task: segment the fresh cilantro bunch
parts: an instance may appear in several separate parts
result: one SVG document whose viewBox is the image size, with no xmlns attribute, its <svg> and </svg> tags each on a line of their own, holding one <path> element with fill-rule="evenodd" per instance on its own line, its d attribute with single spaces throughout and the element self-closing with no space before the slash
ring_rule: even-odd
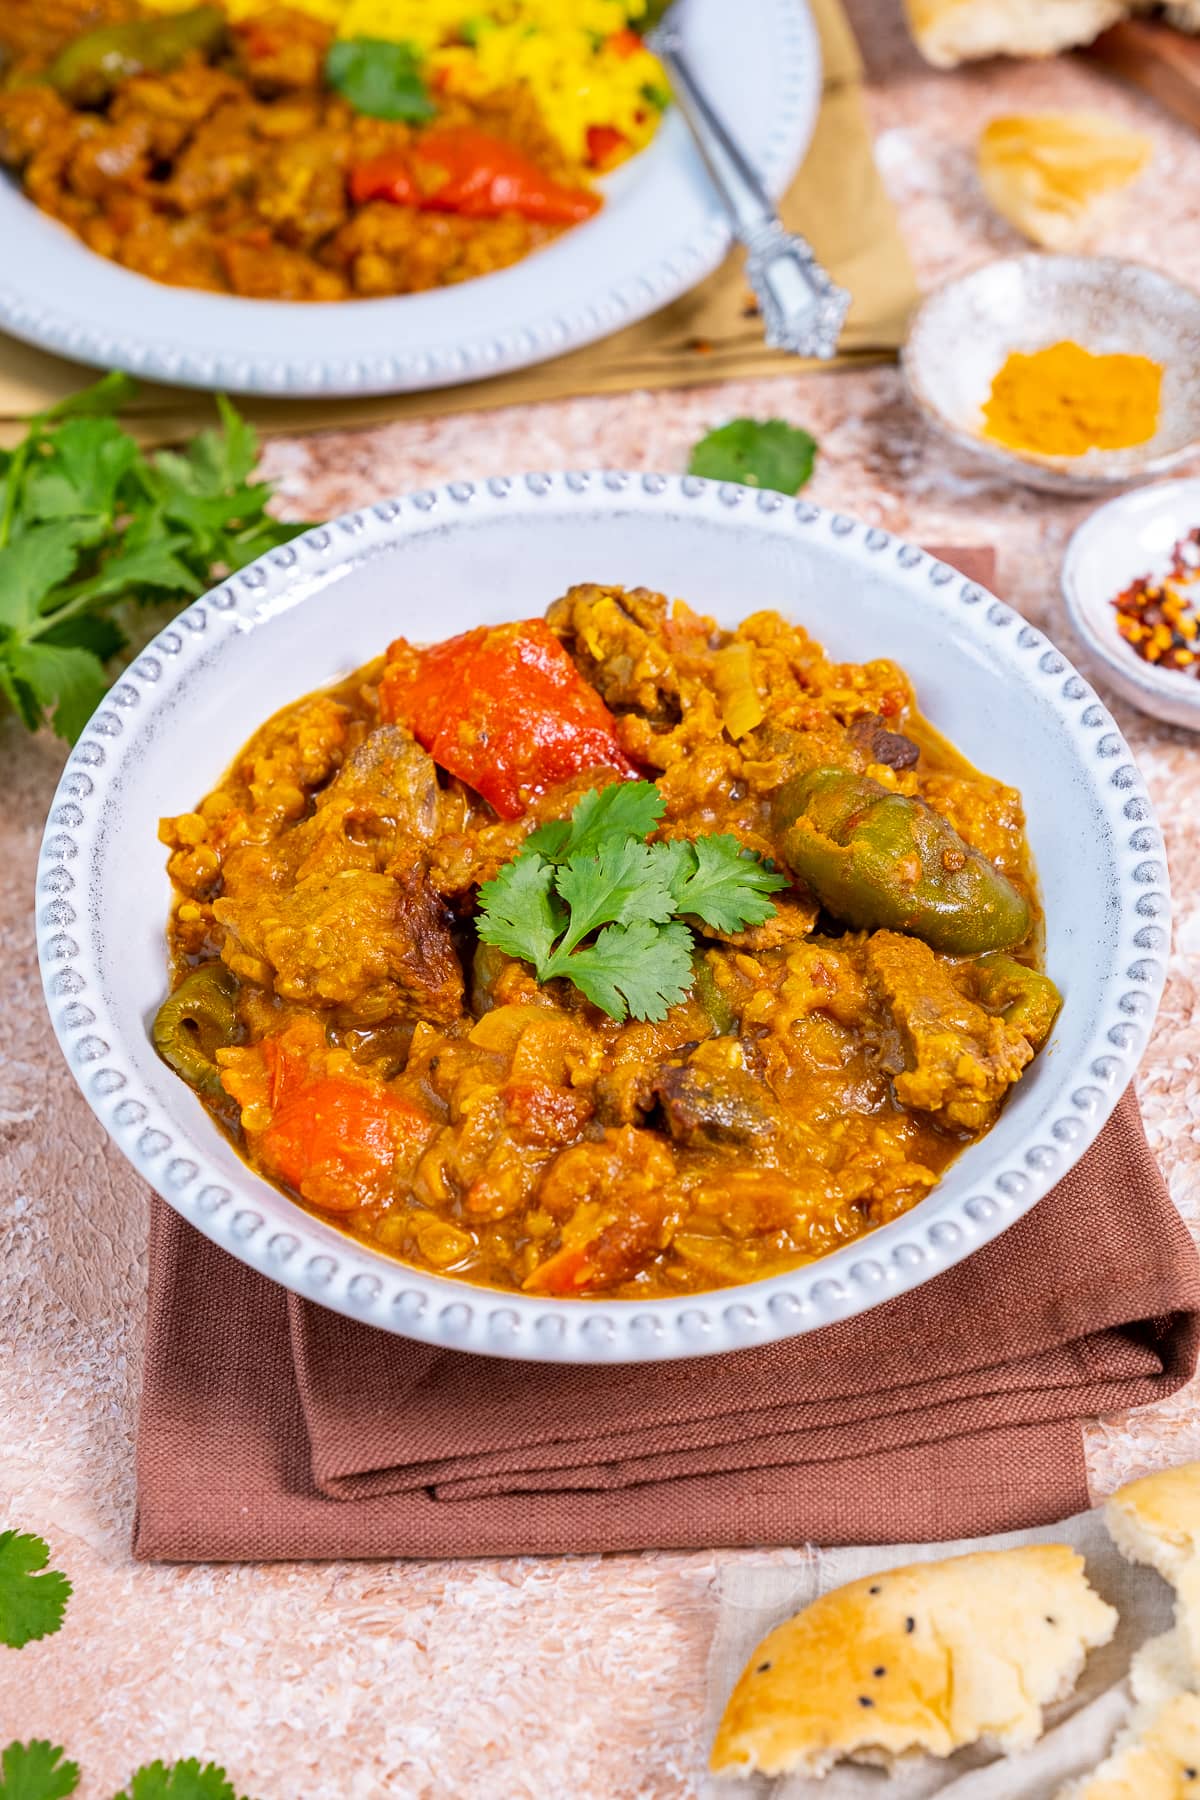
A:
<svg viewBox="0 0 1200 1800">
<path fill-rule="evenodd" d="M 108 665 L 140 635 L 136 615 L 146 601 L 179 608 L 222 577 L 306 528 L 280 522 L 265 512 L 273 488 L 249 480 L 258 456 L 257 435 L 222 395 L 217 399 L 222 429 L 202 431 L 185 449 L 146 455 L 114 416 L 134 395 L 137 385 L 121 374 L 112 374 L 29 421 L 28 435 L 14 450 L 0 453 L 0 689 L 30 730 L 48 723 L 69 742 L 78 735 L 109 686 Z"/>
<path fill-rule="evenodd" d="M 740 417 L 712 431 L 696 443 L 690 455 L 688 473 L 705 478 L 737 483 L 794 495 L 813 476 L 818 446 L 811 434 L 780 419 L 763 421 Z"/>
<path fill-rule="evenodd" d="M 410 43 L 363 36 L 338 39 L 330 46 L 323 69 L 327 83 L 361 114 L 391 121 L 423 122 L 432 118 L 436 111 L 423 78 L 420 55 Z"/>
<path fill-rule="evenodd" d="M 480 888 L 479 938 L 532 964 L 540 982 L 565 977 L 612 1018 L 662 1019 L 691 987 L 693 936 L 684 918 L 695 918 L 717 930 L 734 931 L 765 921 L 776 909 L 768 894 L 788 884 L 729 834 L 647 844 L 662 816 L 665 803 L 653 782 L 619 783 L 584 795 L 568 821 L 551 821 L 533 832 L 519 854 Z"/>
<path fill-rule="evenodd" d="M 49 1546 L 42 1537 L 9 1529 L 0 1533 L 0 1644 L 19 1649 L 26 1644 L 56 1632 L 61 1626 L 67 1601 L 72 1591 L 71 1583 L 61 1572 L 47 1569 Z"/>
</svg>

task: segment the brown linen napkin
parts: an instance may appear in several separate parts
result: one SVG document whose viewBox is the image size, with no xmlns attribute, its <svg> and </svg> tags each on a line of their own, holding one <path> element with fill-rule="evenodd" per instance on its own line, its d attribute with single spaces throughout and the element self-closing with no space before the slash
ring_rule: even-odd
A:
<svg viewBox="0 0 1200 1800">
<path fill-rule="evenodd" d="M 715 274 L 678 302 L 610 337 L 545 364 L 483 382 L 417 394 L 346 400 L 247 400 L 239 403 L 261 431 L 291 433 L 606 392 L 687 386 L 739 377 L 789 372 L 805 365 L 763 344 L 761 320 L 748 310 L 752 298 L 742 276 L 742 254 L 736 251 Z M 826 267 L 855 298 L 843 338 L 841 362 L 892 353 L 899 345 L 918 293 L 893 209 L 876 170 L 861 98 L 862 65 L 839 0 L 811 0 L 821 39 L 824 74 L 823 100 L 813 143 L 781 209 L 786 222 L 809 237 Z M 94 379 L 94 372 L 0 335 L 0 447 L 11 445 L 22 433 L 21 419 Z M 213 421 L 212 401 L 207 395 L 147 383 L 127 422 L 147 442 L 177 441 Z"/>
<path fill-rule="evenodd" d="M 715 1358 L 646 1366 L 571 1368 L 513 1363 L 433 1349 L 371 1329 L 291 1296 L 216 1248 L 158 1200 L 152 1201 L 149 1322 L 138 1452 L 137 1557 L 170 1560 L 478 1555 L 940 1539 L 1026 1527 L 1080 1510 L 1088 1502 L 1079 1420 L 1164 1398 L 1192 1374 L 1200 1340 L 1200 1262 L 1153 1163 L 1131 1090 L 1092 1149 L 1047 1198 L 991 1245 L 915 1292 L 815 1334 Z"/>
</svg>

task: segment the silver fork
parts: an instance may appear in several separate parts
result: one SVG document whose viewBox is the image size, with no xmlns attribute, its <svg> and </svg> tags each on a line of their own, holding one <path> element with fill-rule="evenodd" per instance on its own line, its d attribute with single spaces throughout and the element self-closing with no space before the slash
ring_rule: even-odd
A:
<svg viewBox="0 0 1200 1800">
<path fill-rule="evenodd" d="M 767 345 L 802 356 L 829 359 L 836 351 L 851 296 L 826 273 L 806 239 L 785 229 L 759 177 L 715 110 L 695 77 L 685 50 L 677 20 L 678 0 L 645 40 L 666 69 L 678 107 L 699 149 L 737 239 L 747 250 L 745 274 L 761 308 Z"/>
</svg>

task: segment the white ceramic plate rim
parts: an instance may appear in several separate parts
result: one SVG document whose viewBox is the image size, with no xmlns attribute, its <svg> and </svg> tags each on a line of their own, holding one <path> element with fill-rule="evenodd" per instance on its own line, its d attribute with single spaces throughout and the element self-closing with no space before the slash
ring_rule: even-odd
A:
<svg viewBox="0 0 1200 1800">
<path fill-rule="evenodd" d="M 847 1317 L 920 1285 L 995 1237 L 1036 1204 L 1094 1140 L 1136 1068 L 1154 1019 L 1165 976 L 1170 910 L 1168 876 L 1151 804 L 1131 754 L 1108 711 L 1053 643 L 991 594 L 890 532 L 775 494 L 685 477 L 606 471 L 462 481 L 371 505 L 305 534 L 194 603 L 137 659 L 93 717 L 69 759 L 50 812 L 37 875 L 37 934 L 46 999 L 64 1056 L 87 1101 L 133 1167 L 187 1220 L 238 1259 L 303 1296 L 353 1318 L 430 1343 L 510 1358 L 562 1362 L 656 1361 L 732 1350 L 802 1333 Z M 100 970 L 105 898 L 98 883 L 99 837 L 118 808 L 123 767 L 136 758 L 139 733 L 169 708 L 194 659 L 212 651 L 212 635 L 245 632 L 254 620 L 300 604 L 335 571 L 416 536 L 453 530 L 456 517 L 502 514 L 533 531 L 540 516 L 575 517 L 615 509 L 729 525 L 750 517 L 773 535 L 823 537 L 851 565 L 876 574 L 882 565 L 934 631 L 962 632 L 1058 718 L 1114 845 L 1117 957 L 1099 979 L 1089 1035 L 1069 1079 L 1051 1086 L 1021 1139 L 1021 1156 L 991 1165 L 958 1199 L 935 1192 L 913 1212 L 811 1265 L 744 1287 L 655 1301 L 548 1301 L 424 1274 L 335 1232 L 288 1201 L 286 1227 L 266 1219 L 252 1190 L 238 1194 L 209 1161 L 215 1125 L 194 1131 L 142 1091 L 106 1000 Z"/>
<path fill-rule="evenodd" d="M 1090 651 L 1130 687 L 1141 691 L 1150 711 L 1160 697 L 1179 709 L 1193 712 L 1200 722 L 1200 679 L 1177 671 L 1158 668 L 1138 656 L 1117 633 L 1114 622 L 1109 635 L 1099 630 L 1079 588 L 1077 570 L 1089 542 L 1115 528 L 1125 513 L 1149 510 L 1158 501 L 1166 505 L 1177 499 L 1191 501 L 1195 519 L 1200 524 L 1200 477 L 1185 477 L 1120 495 L 1097 508 L 1073 533 L 1067 545 L 1062 568 L 1062 590 L 1072 624 Z"/>
<path fill-rule="evenodd" d="M 1153 479 L 1195 454 L 1200 440 L 1193 438 L 1149 457 L 1136 447 L 1116 452 L 1092 450 L 1077 458 L 1022 452 L 994 442 L 968 429 L 949 415 L 933 398 L 924 376 L 923 340 L 928 330 L 936 328 L 937 315 L 948 296 L 996 268 L 994 260 L 951 278 L 929 291 L 913 316 L 899 357 L 908 390 L 920 411 L 944 436 L 982 461 L 1044 492 L 1091 495 Z M 1116 281 L 1123 271 L 1200 299 L 1194 290 L 1158 269 L 1130 258 L 1088 258 L 1099 270 L 1107 266 Z M 1032 252 L 1000 260 L 1013 263 L 1081 260 L 1071 257 Z"/>
<path fill-rule="evenodd" d="M 732 242 L 728 224 L 680 117 L 672 110 L 649 148 L 607 182 L 612 201 L 596 218 L 510 269 L 427 294 L 375 300 L 293 305 L 173 288 L 151 281 L 98 256 L 24 197 L 13 182 L 0 173 L 0 326 L 21 339 L 82 362 L 172 384 L 247 394 L 326 397 L 422 390 L 481 379 L 547 360 L 610 334 L 672 302 L 715 270 Z M 737 30 L 757 36 L 756 55 L 727 56 L 729 22 L 724 0 L 688 0 L 681 24 L 699 76 L 719 109 L 737 117 L 743 144 L 774 197 L 783 191 L 809 145 L 820 104 L 822 59 L 807 0 L 746 0 Z M 756 85 L 748 94 L 739 71 L 748 68 Z"/>
</svg>

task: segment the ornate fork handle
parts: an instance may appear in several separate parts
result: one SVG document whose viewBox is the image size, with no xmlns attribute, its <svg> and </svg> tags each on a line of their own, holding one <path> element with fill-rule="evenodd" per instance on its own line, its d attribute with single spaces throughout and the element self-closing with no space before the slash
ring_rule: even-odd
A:
<svg viewBox="0 0 1200 1800">
<path fill-rule="evenodd" d="M 684 49 L 679 28 L 669 12 L 647 40 L 668 73 L 675 99 L 701 153 L 736 236 L 747 250 L 746 276 L 758 300 L 763 317 L 767 345 L 799 355 L 827 359 L 834 356 L 851 297 L 829 277 L 804 237 L 786 232 L 759 177 L 699 86 Z"/>
</svg>

